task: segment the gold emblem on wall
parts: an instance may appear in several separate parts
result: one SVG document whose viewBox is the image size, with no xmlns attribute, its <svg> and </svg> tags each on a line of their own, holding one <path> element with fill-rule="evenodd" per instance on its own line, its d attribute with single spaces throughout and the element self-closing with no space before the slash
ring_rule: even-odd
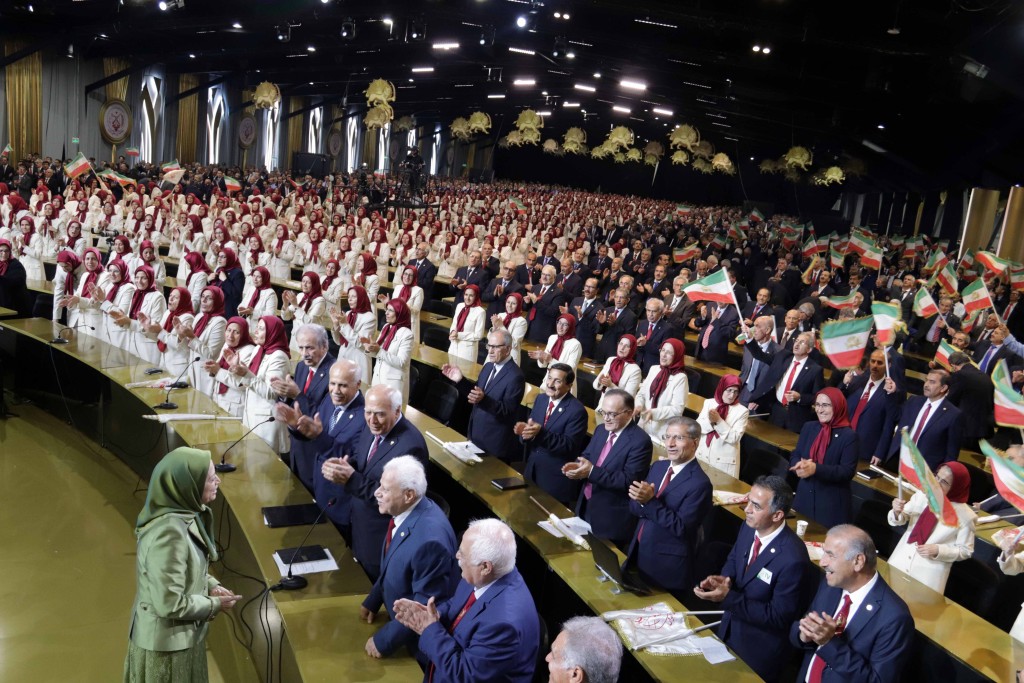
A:
<svg viewBox="0 0 1024 683">
<path fill-rule="evenodd" d="M 112 145 L 118 145 L 126 141 L 131 133 L 132 125 L 132 113 L 130 108 L 124 100 L 116 99 L 109 99 L 101 106 L 99 116 L 99 123 L 101 135 L 106 142 Z"/>
</svg>

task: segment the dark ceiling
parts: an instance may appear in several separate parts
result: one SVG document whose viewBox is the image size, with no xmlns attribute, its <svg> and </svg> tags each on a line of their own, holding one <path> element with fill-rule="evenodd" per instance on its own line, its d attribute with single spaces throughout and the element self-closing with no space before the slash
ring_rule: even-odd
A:
<svg viewBox="0 0 1024 683">
<path fill-rule="evenodd" d="M 155 0 L 33 0 L 7 0 L 0 5 L 0 34 L 36 41 L 63 52 L 71 42 L 80 57 L 125 56 L 135 64 L 163 63 L 168 70 L 224 76 L 251 87 L 263 79 L 279 84 L 283 93 L 356 106 L 364 102 L 361 92 L 372 78 L 387 78 L 398 87 L 395 113 L 444 123 L 477 110 L 489 112 L 500 134 L 507 132 L 519 109 L 549 110 L 543 137 L 559 138 L 570 125 L 583 125 L 596 145 L 612 125 L 629 125 L 640 138 L 662 140 L 674 123 L 691 123 L 719 149 L 735 157 L 777 158 L 795 143 L 814 149 L 815 166 L 852 156 L 865 161 L 876 188 L 924 190 L 980 181 L 1015 183 L 1024 171 L 1024 78 L 1024 2 L 1004 0 L 677 0 L 665 2 L 474 0 L 356 3 L 346 0 L 183 0 L 183 6 L 160 11 Z M 647 84 L 642 93 L 621 87 L 624 78 Z M 534 29 L 516 27 L 519 15 L 531 18 Z M 534 87 L 516 87 L 515 79 L 535 79 Z M 458 49 L 441 50 L 436 43 L 458 42 Z M 653 114 L 654 106 L 672 111 L 671 116 Z M 433 73 L 412 72 L 413 67 L 433 67 Z M 575 88 L 577 83 L 595 87 L 594 93 Z M 287 42 L 276 39 L 281 30 L 291 35 Z M 535 51 L 533 55 L 510 51 L 510 47 Z"/>
</svg>

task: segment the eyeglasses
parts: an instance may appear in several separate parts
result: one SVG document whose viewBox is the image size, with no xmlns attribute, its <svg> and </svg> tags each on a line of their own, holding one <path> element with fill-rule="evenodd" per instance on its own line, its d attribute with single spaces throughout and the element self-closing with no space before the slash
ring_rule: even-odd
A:
<svg viewBox="0 0 1024 683">
<path fill-rule="evenodd" d="M 945 479 L 941 478 L 937 478 L 938 483 L 947 487 L 948 488 L 952 487 L 952 481 Z"/>
<path fill-rule="evenodd" d="M 599 408 L 595 411 L 598 416 L 605 420 L 610 419 L 615 419 L 621 415 L 626 414 L 632 412 L 629 410 L 625 410 L 614 412 L 607 411 Z"/>
<path fill-rule="evenodd" d="M 666 434 L 661 435 L 661 440 L 665 442 L 685 440 L 698 441 L 700 437 L 693 437 L 686 435 Z"/>
<path fill-rule="evenodd" d="M 503 344 L 496 344 L 498 345 L 492 344 L 488 344 L 486 345 L 488 349 L 498 349 L 503 348 L 507 345 Z"/>
<path fill-rule="evenodd" d="M 830 409 L 833 407 L 832 404 L 828 403 L 814 403 L 811 407 L 818 409 Z"/>
</svg>

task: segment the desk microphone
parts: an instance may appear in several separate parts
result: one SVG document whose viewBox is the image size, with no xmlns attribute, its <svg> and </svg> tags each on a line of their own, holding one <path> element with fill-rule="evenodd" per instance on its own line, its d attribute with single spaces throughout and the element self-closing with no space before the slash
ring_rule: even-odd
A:
<svg viewBox="0 0 1024 683">
<path fill-rule="evenodd" d="M 305 588 L 309 582 L 302 576 L 293 576 L 292 571 L 292 566 L 296 558 L 309 537 L 320 521 L 328 509 L 336 503 L 337 498 L 331 498 L 321 510 L 311 526 L 302 541 L 293 553 L 291 559 L 288 564 L 288 571 L 286 576 L 282 578 L 280 582 L 271 588 L 271 590 L 297 590 Z"/>
<path fill-rule="evenodd" d="M 163 402 L 152 407 L 155 409 L 171 410 L 179 408 L 177 404 L 169 401 L 170 392 L 177 388 L 186 388 L 190 386 L 186 383 L 180 383 L 179 381 L 188 371 L 194 363 L 202 359 L 200 356 L 196 356 L 179 375 L 177 379 L 172 383 L 168 385 L 167 392 Z"/>
<path fill-rule="evenodd" d="M 228 448 L 223 451 L 220 463 L 215 464 L 215 471 L 219 473 L 226 473 L 235 471 L 238 468 L 233 464 L 225 462 L 227 452 L 239 443 L 256 429 L 264 424 L 272 422 L 276 419 L 273 415 L 266 420 L 259 423 L 249 430 L 241 437 L 233 443 Z"/>
<path fill-rule="evenodd" d="M 66 344 L 70 342 L 62 336 L 65 331 L 71 330 L 73 331 L 80 327 L 84 327 L 92 331 L 95 331 L 95 327 L 86 324 L 82 321 L 78 321 L 75 325 L 70 327 L 66 326 L 60 330 L 56 338 L 51 340 L 49 344 Z"/>
</svg>

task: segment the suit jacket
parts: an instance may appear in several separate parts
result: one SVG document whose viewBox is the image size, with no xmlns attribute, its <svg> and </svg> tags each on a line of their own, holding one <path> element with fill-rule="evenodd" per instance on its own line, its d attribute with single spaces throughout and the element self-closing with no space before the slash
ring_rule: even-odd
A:
<svg viewBox="0 0 1024 683">
<path fill-rule="evenodd" d="M 876 385 L 872 391 L 871 397 L 860 416 L 856 428 L 860 443 L 860 457 L 867 460 L 874 456 L 884 461 L 887 457 L 900 412 L 900 403 L 898 393 L 888 394 L 881 385 Z M 852 421 L 861 397 L 865 392 L 870 376 L 868 372 L 860 373 L 849 385 L 839 386 L 847 399 L 848 417 Z"/>
<path fill-rule="evenodd" d="M 925 344 L 930 343 L 934 346 L 938 342 L 927 342 L 927 335 L 938 318 L 938 314 L 934 314 L 926 318 L 918 316 L 914 316 L 912 323 L 914 329 L 913 336 L 913 340 L 919 344 Z M 952 339 L 953 330 L 958 330 L 961 326 L 961 322 L 958 317 L 951 313 L 946 316 L 946 326 L 940 330 L 939 339 Z"/>
<path fill-rule="evenodd" d="M 424 290 L 424 300 L 425 304 L 431 300 L 434 286 L 434 281 L 438 272 L 437 267 L 427 259 L 420 260 L 412 259 L 406 264 L 417 269 L 417 284 Z"/>
<path fill-rule="evenodd" d="M 434 666 L 432 679 L 429 665 L 423 683 L 528 683 L 532 681 L 540 642 L 539 617 L 530 591 L 518 570 L 514 570 L 495 581 L 465 614 L 450 635 L 448 629 L 468 600 L 473 586 L 462 580 L 450 600 L 437 606 L 441 620 L 425 628 L 419 640 L 419 649 Z"/>
<path fill-rule="evenodd" d="M 614 304 L 604 309 L 608 315 L 605 323 L 600 325 L 602 337 L 596 347 L 594 361 L 602 363 L 609 357 L 615 355 L 618 342 L 621 337 L 626 334 L 632 334 L 635 330 L 637 323 L 637 316 L 627 307 L 623 309 L 610 324 L 608 320 L 615 311 Z"/>
<path fill-rule="evenodd" d="M 589 261 L 588 266 L 589 274 L 599 280 L 603 279 L 603 270 L 612 268 L 611 267 L 612 258 L 607 256 L 603 258 L 599 256 L 593 256 Z"/>
<path fill-rule="evenodd" d="M 326 480 L 322 473 L 322 466 L 325 460 L 352 452 L 355 444 L 365 427 L 364 400 L 362 393 L 358 392 L 341 416 L 333 431 L 330 430 L 330 423 L 335 407 L 328 392 L 322 400 L 317 413 L 323 426 L 323 430 L 317 439 L 311 443 L 315 453 L 315 463 L 313 469 L 313 491 L 316 500 L 324 504 L 332 498 L 336 499 L 336 504 L 328 508 L 326 514 L 334 523 L 347 527 L 351 525 L 351 497 L 346 491 L 344 486 Z M 290 430 L 294 441 L 304 439 L 297 431 Z"/>
<path fill-rule="evenodd" d="M 762 547 L 753 563 L 748 567 L 755 531 L 745 524 L 740 529 L 737 539 L 720 573 L 732 580 L 731 588 L 722 604 L 724 611 L 717 635 L 760 676 L 767 681 L 777 680 L 796 651 L 788 641 L 788 626 L 803 616 L 813 596 L 819 576 L 817 569 L 810 560 L 804 542 L 787 526 L 766 546 Z"/>
<path fill-rule="evenodd" d="M 806 653 L 797 681 L 804 681 L 815 653 L 826 663 L 822 678 L 822 683 L 837 683 L 849 681 L 869 681 L 881 683 L 895 683 L 901 680 L 901 672 L 910 654 L 915 638 L 915 625 L 907 605 L 880 577 L 850 621 L 841 637 L 834 638 L 819 648 L 813 643 L 803 643 L 799 637 L 799 621 L 794 621 L 790 629 L 790 642 Z M 822 577 L 818 591 L 808 610 L 834 615 L 838 611 L 843 591 L 829 586 Z"/>
<path fill-rule="evenodd" d="M 502 285 L 504 279 L 497 277 L 492 279 L 487 283 L 487 287 L 482 291 L 481 298 L 482 302 L 487 304 L 487 320 L 489 321 L 492 315 L 499 314 L 506 315 L 506 300 L 513 293 L 525 294 L 525 290 L 522 284 L 515 279 L 510 280 L 506 286 L 504 286 L 500 295 L 496 294 L 497 287 Z"/>
<path fill-rule="evenodd" d="M 960 410 L 948 400 L 948 395 L 947 400 L 943 400 L 937 410 L 937 414 L 931 415 L 917 442 L 918 448 L 933 471 L 944 462 L 954 461 L 958 459 L 961 442 L 962 423 Z M 913 435 L 913 427 L 918 415 L 927 400 L 924 396 L 912 396 L 904 403 L 900 419 L 897 426 L 897 432 L 901 432 L 905 428 Z M 901 443 L 901 438 L 893 438 L 889 453 L 890 457 L 898 455 Z"/>
<path fill-rule="evenodd" d="M 571 273 L 567 276 L 563 276 L 560 271 L 555 280 L 555 284 L 557 288 L 561 284 L 561 289 L 567 300 L 570 300 L 581 295 L 583 285 L 583 281 L 579 275 L 575 273 Z"/>
<path fill-rule="evenodd" d="M 703 318 L 699 318 L 696 324 L 700 327 L 695 350 L 695 357 L 706 362 L 715 363 L 725 363 L 727 359 L 729 343 L 736 335 L 736 330 L 739 323 L 739 316 L 735 306 L 726 306 L 722 311 L 718 319 L 712 322 L 712 313 L 716 308 L 715 302 L 707 302 L 706 314 Z M 707 325 L 713 325 L 707 348 L 703 348 L 703 339 Z"/>
<path fill-rule="evenodd" d="M 355 470 L 345 485 L 345 489 L 352 499 L 352 553 L 372 581 L 376 581 L 380 571 L 380 560 L 389 518 L 379 512 L 374 493 L 379 486 L 383 467 L 389 460 L 402 455 L 413 455 L 428 467 L 428 450 L 422 435 L 403 415 L 381 442 L 372 460 L 367 464 L 367 456 L 375 437 L 369 429 L 365 429 L 346 454 Z"/>
<path fill-rule="evenodd" d="M 1010 364 L 1015 355 L 1005 343 L 990 357 L 985 373 L 991 375 L 999 361 L 1005 359 Z M 992 345 L 991 342 L 986 340 L 978 343 L 975 348 L 973 360 L 981 367 L 982 361 Z"/>
<path fill-rule="evenodd" d="M 597 342 L 596 337 L 600 330 L 600 325 L 596 319 L 597 312 L 604 309 L 603 302 L 598 298 L 594 299 L 582 314 L 578 313 L 576 309 L 582 309 L 585 300 L 581 295 L 572 300 L 569 306 L 569 312 L 577 318 L 576 337 L 582 347 L 583 357 L 593 358 Z"/>
<path fill-rule="evenodd" d="M 302 392 L 311 369 L 304 362 L 299 361 L 293 376 L 300 392 L 296 399 L 300 406 L 304 415 L 310 415 L 317 411 L 324 398 L 328 393 L 329 371 L 336 359 L 329 352 L 323 358 L 306 392 Z M 312 442 L 297 437 L 293 431 L 291 442 L 291 461 L 296 473 L 307 488 L 312 491 L 314 487 L 314 468 L 316 460 L 316 449 Z"/>
<path fill-rule="evenodd" d="M 558 316 L 561 314 L 560 307 L 566 303 L 569 299 L 564 292 L 552 284 L 546 292 L 530 309 L 526 314 L 530 325 L 525 339 L 541 343 L 545 343 L 550 336 L 555 333 L 555 327 Z M 534 292 L 539 293 L 542 287 L 538 284 L 534 288 Z"/>
<path fill-rule="evenodd" d="M 1014 305 L 1012 310 L 1008 319 L 1005 318 L 1005 307 L 1000 312 L 1004 317 L 1007 326 L 1014 337 L 1024 336 L 1024 301 L 1018 300 Z"/>
<path fill-rule="evenodd" d="M 700 527 L 712 508 L 712 484 L 697 459 L 693 457 L 672 480 L 661 494 L 642 505 L 633 500 L 629 501 L 629 510 L 639 521 L 627 554 L 630 562 L 634 563 L 643 576 L 669 591 L 682 591 L 693 587 L 693 566 Z M 646 479 L 658 492 L 669 466 L 669 460 L 659 460 L 651 466 Z"/>
<path fill-rule="evenodd" d="M 515 276 L 516 281 L 525 287 L 527 284 L 539 285 L 540 281 L 541 270 L 539 267 L 529 268 L 526 264 L 522 264 L 516 267 Z"/>
<path fill-rule="evenodd" d="M 964 418 L 962 422 L 961 436 L 965 441 L 991 437 L 994 429 L 994 387 L 989 375 L 970 365 L 966 365 L 952 375 L 947 399 L 959 408 Z"/>
<path fill-rule="evenodd" d="M 362 605 L 372 612 L 377 612 L 383 604 L 390 618 L 372 637 L 378 651 L 386 656 L 396 652 L 403 644 L 415 653 L 418 636 L 395 619 L 393 607 L 396 600 L 404 598 L 425 604 L 433 596 L 437 602 L 445 601 L 453 594 L 461 574 L 455 557 L 458 547 L 453 529 L 441 509 L 425 496 L 416 505 L 402 524 L 395 531 L 390 545 L 386 552 L 382 552 L 381 573 Z"/>
<path fill-rule="evenodd" d="M 917 290 L 910 290 L 904 298 L 902 285 L 899 286 L 894 287 L 890 294 L 892 302 L 898 302 L 902 310 L 902 320 L 907 321 L 912 319 L 913 302 Z"/>
<path fill-rule="evenodd" d="M 665 318 L 673 329 L 670 334 L 681 339 L 689 328 L 689 322 L 695 316 L 697 308 L 695 303 L 688 296 L 684 294 L 674 310 L 669 311 L 669 307 L 674 299 L 674 295 L 665 299 Z"/>
<path fill-rule="evenodd" d="M 588 417 L 585 406 L 571 393 L 567 393 L 559 402 L 545 426 L 544 422 L 550 399 L 546 394 L 539 394 L 529 416 L 535 423 L 544 425 L 534 438 L 526 443 L 527 453 L 525 475 L 542 489 L 567 506 L 571 506 L 578 497 L 580 487 L 577 481 L 568 478 L 560 471 L 564 464 L 575 460 L 586 444 L 587 439 Z"/>
<path fill-rule="evenodd" d="M 508 463 L 518 459 L 522 449 L 512 430 L 519 414 L 519 409 L 525 390 L 525 378 L 519 365 L 509 358 L 496 376 L 486 388 L 484 398 L 472 407 L 467 433 L 470 440 L 485 451 Z M 483 367 L 476 383 L 465 379 L 459 383 L 460 394 L 465 395 L 475 386 L 485 387 L 495 365 L 488 361 Z"/>
<path fill-rule="evenodd" d="M 860 445 L 857 432 L 849 428 L 832 429 L 832 436 L 822 463 L 818 464 L 814 476 L 799 480 L 792 508 L 818 522 L 826 528 L 851 521 L 851 482 L 856 470 L 857 460 L 860 454 Z M 804 425 L 790 459 L 790 467 L 795 466 L 799 460 L 809 458 L 811 445 L 820 432 L 820 422 L 814 421 Z"/>
<path fill-rule="evenodd" d="M 770 363 L 755 359 L 747 348 L 752 345 L 757 345 L 756 341 L 748 340 L 744 346 L 744 351 L 741 365 L 740 378 L 742 383 L 738 401 L 745 406 L 751 402 L 751 391 L 758 386 L 761 375 L 768 372 Z M 769 338 L 766 349 L 767 354 L 773 356 L 777 354 L 780 349 L 779 345 Z"/>
<path fill-rule="evenodd" d="M 641 368 L 644 376 L 650 368 L 660 364 L 660 349 L 672 331 L 671 327 L 665 319 L 661 318 L 655 324 L 654 330 L 638 353 L 636 359 Z M 637 340 L 642 336 L 647 336 L 650 323 L 645 316 L 637 322 L 635 333 Z"/>
<path fill-rule="evenodd" d="M 485 267 L 481 266 L 475 267 L 471 276 L 467 275 L 469 268 L 468 266 L 463 266 L 456 271 L 455 277 L 467 285 L 477 285 L 482 295 L 491 279 L 490 273 Z M 455 304 L 463 303 L 464 299 L 464 289 L 455 289 Z"/>
<path fill-rule="evenodd" d="M 591 462 L 594 466 L 579 495 L 575 509 L 578 516 L 590 523 L 595 536 L 613 541 L 623 549 L 632 535 L 635 521 L 629 510 L 628 490 L 632 482 L 642 480 L 649 467 L 653 448 L 651 440 L 647 433 L 634 423 L 629 423 L 618 435 L 603 465 L 596 465 L 609 435 L 604 425 L 598 425 L 592 438 L 581 456 Z M 592 484 L 592 496 L 588 501 L 586 494 L 586 483 Z"/>
<path fill-rule="evenodd" d="M 805 361 L 791 386 L 791 390 L 798 392 L 801 396 L 797 402 L 791 402 L 785 407 L 776 401 L 776 389 L 779 382 L 787 379 L 793 363 L 793 354 L 791 350 L 780 350 L 772 356 L 761 350 L 757 344 L 748 344 L 747 348 L 755 359 L 769 362 L 769 370 L 758 378 L 758 384 L 751 393 L 751 401 L 757 403 L 762 407 L 771 406 L 773 422 L 794 432 L 799 433 L 807 421 L 815 419 L 811 406 L 818 391 L 825 386 L 822 368 L 808 357 Z"/>
</svg>

